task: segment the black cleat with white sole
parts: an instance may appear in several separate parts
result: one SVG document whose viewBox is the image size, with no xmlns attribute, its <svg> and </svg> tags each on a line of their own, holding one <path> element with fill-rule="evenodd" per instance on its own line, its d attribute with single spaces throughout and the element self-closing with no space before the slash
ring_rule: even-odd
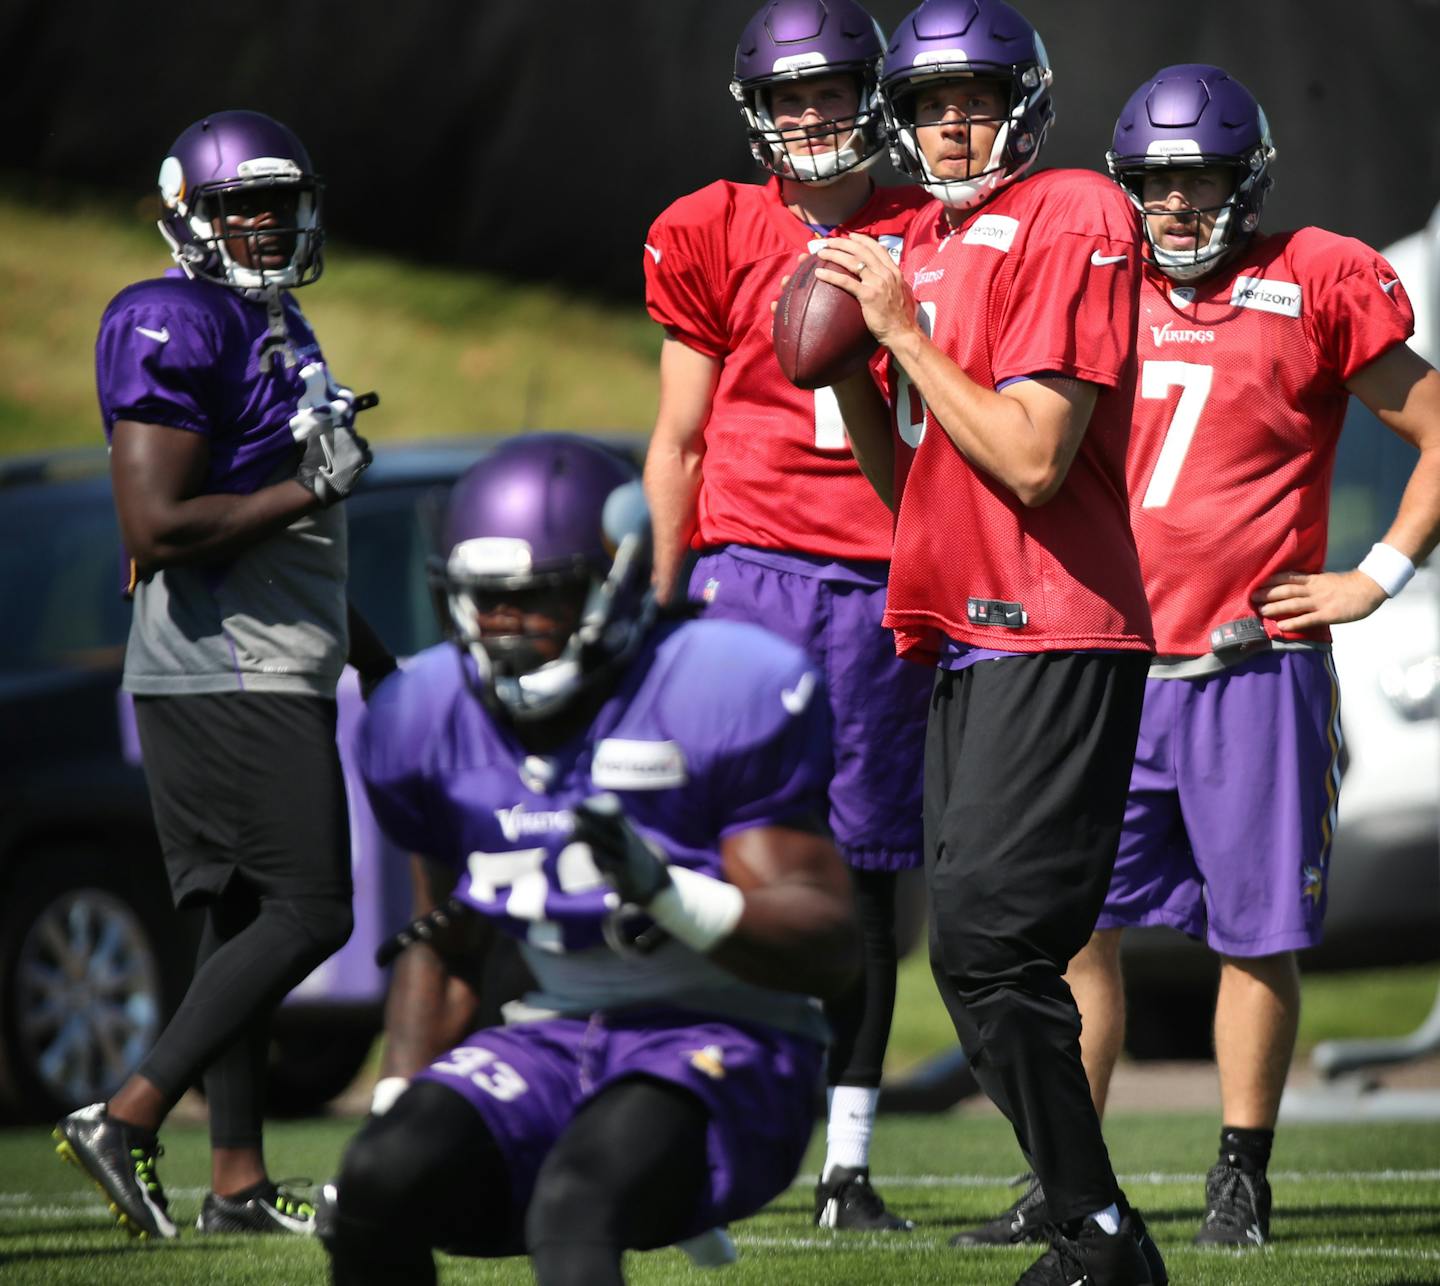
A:
<svg viewBox="0 0 1440 1286">
<path fill-rule="evenodd" d="M 316 1207 L 309 1202 L 298 1198 L 285 1188 L 270 1185 L 266 1191 L 246 1199 L 224 1197 L 213 1192 L 206 1194 L 196 1225 L 197 1232 L 208 1234 L 284 1234 L 311 1236 L 316 1234 Z"/>
<path fill-rule="evenodd" d="M 870 1184 L 868 1167 L 857 1168 L 835 1167 L 828 1180 L 823 1180 L 816 1186 L 814 1224 L 819 1227 L 847 1231 L 888 1232 L 912 1230 L 914 1225 L 913 1221 L 896 1215 L 887 1209 L 884 1201 Z"/>
<path fill-rule="evenodd" d="M 137 1238 L 174 1239 L 179 1231 L 169 1215 L 168 1204 L 155 1167 L 163 1150 L 153 1134 L 110 1118 L 103 1102 L 79 1109 L 61 1120 L 53 1132 L 59 1157 L 83 1169 L 102 1192 L 118 1225 Z"/>
</svg>

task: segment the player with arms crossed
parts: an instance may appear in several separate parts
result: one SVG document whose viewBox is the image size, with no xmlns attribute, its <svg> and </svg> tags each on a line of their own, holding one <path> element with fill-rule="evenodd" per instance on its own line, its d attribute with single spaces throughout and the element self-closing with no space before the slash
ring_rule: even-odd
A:
<svg viewBox="0 0 1440 1286">
<path fill-rule="evenodd" d="M 1297 1027 L 1300 997 L 1295 951 L 1320 942 L 1339 775 L 1339 698 L 1327 627 L 1367 616 L 1401 588 L 1440 534 L 1440 376 L 1406 346 L 1413 314 L 1396 274 L 1378 254 L 1357 241 L 1313 227 L 1265 235 L 1257 231 L 1275 153 L 1264 113 L 1250 92 L 1218 66 L 1181 64 L 1158 71 L 1134 93 L 1118 119 L 1108 164 L 1139 212 L 1146 245 L 1137 336 L 1140 380 L 1130 447 L 1131 515 L 1157 638 L 1115 876 L 1095 936 L 1068 973 L 1084 1019 L 1084 1056 L 1097 1106 L 1102 1112 L 1125 1025 L 1119 950 L 1123 926 L 1162 923 L 1204 940 L 1222 961 L 1214 1031 L 1222 1104 L 1219 1158 L 1209 1172 L 1198 1245 L 1257 1247 L 1268 1240 L 1271 1198 L 1265 1172 Z M 1331 475 L 1347 399 L 1353 393 L 1420 453 L 1393 523 L 1356 571 L 1324 572 Z M 1044 1217 L 1042 1187 L 1028 1194 L 1031 1223 Z"/>
<path fill-rule="evenodd" d="M 1150 622 L 1126 509 L 1125 455 L 1133 386 L 1138 244 L 1128 202 L 1100 176 L 1078 171 L 1030 172 L 1052 119 L 1051 72 L 1039 35 L 1019 13 L 997 0 L 928 0 L 900 23 L 885 56 L 882 90 L 898 163 L 937 199 L 914 217 L 899 267 L 872 238 L 833 239 L 819 254 L 836 266 L 818 275 L 854 295 L 888 358 L 888 399 L 863 374 L 836 387 L 862 468 L 898 512 L 887 615 L 902 655 L 935 667 L 925 758 L 925 842 L 933 972 L 979 1083 L 1006 1115 L 1051 1197 L 1052 1246 L 1020 1279 L 1027 1286 L 1164 1282 L 1164 1265 L 1112 1172 L 1080 1057 L 1079 1016 L 1062 974 L 1091 934 L 1112 874 L 1150 649 Z"/>
<path fill-rule="evenodd" d="M 157 1130 L 178 1099 L 203 1074 L 210 1112 L 213 1190 L 204 1200 L 197 1227 L 203 1232 L 311 1232 L 313 1211 L 268 1180 L 261 1145 L 264 1079 L 271 1016 L 280 999 L 347 940 L 352 924 L 347 805 L 335 741 L 335 689 L 349 652 L 366 682 L 394 665 L 362 620 L 347 611 L 345 499 L 371 458 L 352 421 L 363 403 L 332 381 L 315 337 L 289 290 L 316 280 L 322 268 L 321 186 L 303 144 L 287 127 L 255 111 L 225 111 L 198 121 L 177 138 L 159 173 L 163 233 L 180 267 L 124 289 L 106 309 L 97 341 L 97 380 L 121 535 L 130 556 L 134 607 L 122 685 L 132 695 L 156 824 L 176 905 L 206 908 L 195 972 L 181 1006 L 137 1070 L 107 1103 L 83 1108 L 58 1124 L 59 1153 L 88 1171 L 127 1230 L 142 1236 L 172 1238 L 177 1232 L 156 1170 Z"/>
<path fill-rule="evenodd" d="M 645 261 L 649 313 L 664 327 L 658 415 L 645 467 L 645 487 L 655 519 L 656 579 L 661 598 L 684 595 L 677 582 L 689 549 L 701 551 L 688 587 L 714 617 L 759 622 L 807 651 L 824 676 L 835 727 L 835 774 L 830 789 L 829 824 L 852 875 L 865 938 L 866 972 L 851 992 L 826 1006 L 835 1035 L 828 1072 L 829 1146 L 815 1195 L 814 1222 L 834 1229 L 908 1230 L 868 1183 L 869 1151 L 896 988 L 895 896 L 898 872 L 919 867 L 922 733 L 928 684 L 921 673 L 898 662 L 882 622 L 892 523 L 856 466 L 832 392 L 799 390 L 783 377 L 772 347 L 770 306 L 799 254 L 831 231 L 861 230 L 896 248 L 921 194 L 876 188 L 867 172 L 883 148 L 877 85 L 884 34 L 854 0 L 772 0 L 756 12 L 738 40 L 732 91 L 741 106 L 755 158 L 773 177 L 764 185 L 716 182 L 673 203 L 649 230 Z"/>
<path fill-rule="evenodd" d="M 618 1284 L 623 1250 L 667 1245 L 756 1211 L 791 1183 L 807 1145 L 825 1045 L 825 1022 L 814 999 L 852 984 L 861 954 L 845 869 L 823 828 L 830 731 L 822 681 L 801 651 L 748 623 L 656 618 L 647 515 L 639 481 L 618 457 L 582 437 L 543 434 L 511 439 L 457 482 L 447 514 L 443 579 L 455 641 L 432 648 L 376 691 L 360 738 L 359 761 L 378 820 L 396 842 L 461 869 L 458 903 L 518 937 L 539 989 L 528 997 L 532 1021 L 477 1032 L 438 1059 L 350 1143 L 340 1171 L 330 1246 L 336 1284 L 434 1282 L 431 1247 L 484 1257 L 529 1253 L 542 1286 Z"/>
</svg>

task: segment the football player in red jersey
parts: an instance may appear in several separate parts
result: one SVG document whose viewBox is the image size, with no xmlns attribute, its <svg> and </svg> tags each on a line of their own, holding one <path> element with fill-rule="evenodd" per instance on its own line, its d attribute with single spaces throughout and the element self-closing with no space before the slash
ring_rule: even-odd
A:
<svg viewBox="0 0 1440 1286">
<path fill-rule="evenodd" d="M 836 387 L 862 468 L 898 512 L 887 616 L 902 654 L 936 667 L 925 758 L 925 841 L 934 975 L 980 1084 L 1008 1117 L 1049 1198 L 1052 1245 L 1021 1282 L 1108 1285 L 1166 1281 L 1163 1261 L 1115 1181 L 1080 1057 L 1080 1018 L 1062 975 L 1089 938 L 1112 877 L 1153 636 L 1126 505 L 1125 458 L 1135 374 L 1133 353 L 1139 254 L 1137 230 L 1125 196 L 1088 171 L 1030 172 L 1052 118 L 1049 62 L 1034 27 L 1000 0 L 928 0 L 903 20 L 886 53 L 881 87 L 898 163 L 937 199 L 915 215 L 898 267 L 872 238 L 833 238 L 820 255 L 861 275 L 823 269 L 819 275 L 855 295 L 886 354 L 888 398 L 864 374 Z"/>
<path fill-rule="evenodd" d="M 921 775 L 927 682 L 923 673 L 898 661 L 883 622 L 892 519 L 855 464 L 832 392 L 799 390 L 784 378 L 773 352 L 770 307 L 798 256 L 830 232 L 861 231 L 896 249 L 921 196 L 910 189 L 878 190 L 866 171 L 882 150 L 878 78 L 884 35 L 854 0 L 772 0 L 755 14 L 738 40 L 732 92 L 740 104 L 756 159 L 772 175 L 765 185 L 717 182 L 677 200 L 654 222 L 645 247 L 647 306 L 666 333 L 661 355 L 659 410 L 645 469 L 645 487 L 654 518 L 657 587 L 663 597 L 685 595 L 678 582 L 689 550 L 699 554 L 688 586 L 712 616 L 758 622 L 803 647 L 823 670 L 835 720 L 835 764 L 828 821 L 853 877 L 866 946 L 865 978 L 849 995 L 826 1007 L 835 1036 L 830 1057 L 828 1149 L 815 1199 L 815 1223 L 837 1229 L 903 1231 L 912 1224 L 888 1211 L 868 1180 L 870 1142 L 896 987 L 895 893 L 898 873 L 921 865 Z"/>
<path fill-rule="evenodd" d="M 1204 940 L 1222 962 L 1214 1030 L 1222 1106 L 1219 1157 L 1209 1174 L 1198 1245 L 1257 1247 L 1268 1239 L 1271 1198 L 1265 1172 L 1298 1022 L 1300 996 L 1295 951 L 1320 942 L 1339 773 L 1338 692 L 1327 627 L 1367 616 L 1400 589 L 1440 536 L 1440 375 L 1406 345 L 1414 317 L 1396 273 L 1378 254 L 1357 241 L 1313 227 L 1266 235 L 1257 231 L 1274 152 L 1265 115 L 1251 93 L 1217 66 L 1181 65 L 1162 69 L 1143 83 L 1120 113 L 1108 164 L 1139 213 L 1146 243 L 1137 331 L 1139 386 L 1129 451 L 1132 520 L 1157 638 L 1116 873 L 1095 936 L 1068 974 L 1084 1019 L 1084 1056 L 1097 1106 L 1102 1111 L 1125 1024 L 1118 948 L 1124 925 L 1165 923 Z M 1381 540 L 1354 571 L 1324 572 L 1331 477 L 1338 437 L 1351 393 L 1420 452 L 1399 509 Z"/>
</svg>

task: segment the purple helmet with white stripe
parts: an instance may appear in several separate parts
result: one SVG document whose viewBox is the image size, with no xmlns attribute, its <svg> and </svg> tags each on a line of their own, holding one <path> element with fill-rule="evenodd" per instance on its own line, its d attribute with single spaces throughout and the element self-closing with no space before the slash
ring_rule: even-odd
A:
<svg viewBox="0 0 1440 1286">
<path fill-rule="evenodd" d="M 322 184 L 301 141 L 289 128 L 259 111 L 231 110 L 212 114 L 192 124 L 177 138 L 160 168 L 158 183 L 164 212 L 158 226 L 185 274 L 241 290 L 301 286 L 318 279 L 323 267 Z M 235 220 L 246 220 L 244 228 L 236 228 Z"/>
<path fill-rule="evenodd" d="M 1272 184 L 1269 168 L 1276 155 L 1265 113 L 1249 90 L 1220 67 L 1200 63 L 1168 66 L 1146 80 L 1132 95 L 1119 115 L 1106 164 L 1143 215 L 1142 187 L 1146 173 L 1183 167 L 1223 167 L 1234 171 L 1234 188 L 1219 210 L 1207 244 L 1185 251 L 1168 250 L 1154 242 L 1147 219 L 1141 220 L 1157 266 L 1171 278 L 1185 280 L 1203 276 L 1258 227 L 1265 198 Z"/>
<path fill-rule="evenodd" d="M 737 44 L 731 92 L 740 106 L 756 162 L 782 178 L 822 185 L 873 163 L 885 146 L 877 84 L 885 36 L 874 20 L 855 0 L 769 0 L 749 20 Z M 805 130 L 793 129 L 785 131 L 792 145 L 818 136 L 830 146 L 813 152 L 789 149 L 773 118 L 770 95 L 778 84 L 839 73 L 856 77 L 859 106 L 853 119 L 827 120 Z"/>
<path fill-rule="evenodd" d="M 955 209 L 971 209 L 1023 175 L 1035 163 L 1054 115 L 1051 91 L 1053 76 L 1042 39 L 1031 23 L 1002 0 L 926 0 L 900 23 L 891 39 L 882 66 L 881 94 L 891 138 L 891 157 L 898 170 L 919 182 L 930 194 Z M 927 82 L 961 80 L 968 78 L 995 80 L 1008 87 L 1008 108 L 998 131 L 985 170 L 962 180 L 941 180 L 932 173 L 921 148 L 914 112 L 917 90 Z"/>
<path fill-rule="evenodd" d="M 571 433 L 530 433 L 507 440 L 462 476 L 451 492 L 443 530 L 443 555 L 432 562 L 432 583 L 444 598 L 450 633 L 476 661 L 485 698 L 495 700 L 512 719 L 531 720 L 553 716 L 628 660 L 655 616 L 650 584 L 651 544 L 649 514 L 636 471 L 626 460 L 597 442 Z M 544 596 L 569 600 L 579 617 L 572 631 L 562 634 L 527 634 L 523 620 L 513 632 L 487 632 L 481 619 L 502 603 L 518 620 L 529 605 Z"/>
</svg>

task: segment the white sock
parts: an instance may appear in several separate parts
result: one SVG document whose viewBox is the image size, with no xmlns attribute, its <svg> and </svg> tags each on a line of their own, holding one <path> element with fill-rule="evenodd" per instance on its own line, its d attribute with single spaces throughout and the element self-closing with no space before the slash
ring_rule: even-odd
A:
<svg viewBox="0 0 1440 1286">
<path fill-rule="evenodd" d="M 1115 1235 L 1119 1232 L 1121 1216 L 1117 1204 L 1113 1202 L 1103 1209 L 1089 1215 L 1088 1218 L 1097 1224 L 1107 1235 Z"/>
<path fill-rule="evenodd" d="M 839 1086 L 828 1089 L 827 1152 L 821 1180 L 827 1181 L 837 1167 L 860 1169 L 868 1166 L 870 1145 L 879 1093 L 877 1088 Z"/>
</svg>

